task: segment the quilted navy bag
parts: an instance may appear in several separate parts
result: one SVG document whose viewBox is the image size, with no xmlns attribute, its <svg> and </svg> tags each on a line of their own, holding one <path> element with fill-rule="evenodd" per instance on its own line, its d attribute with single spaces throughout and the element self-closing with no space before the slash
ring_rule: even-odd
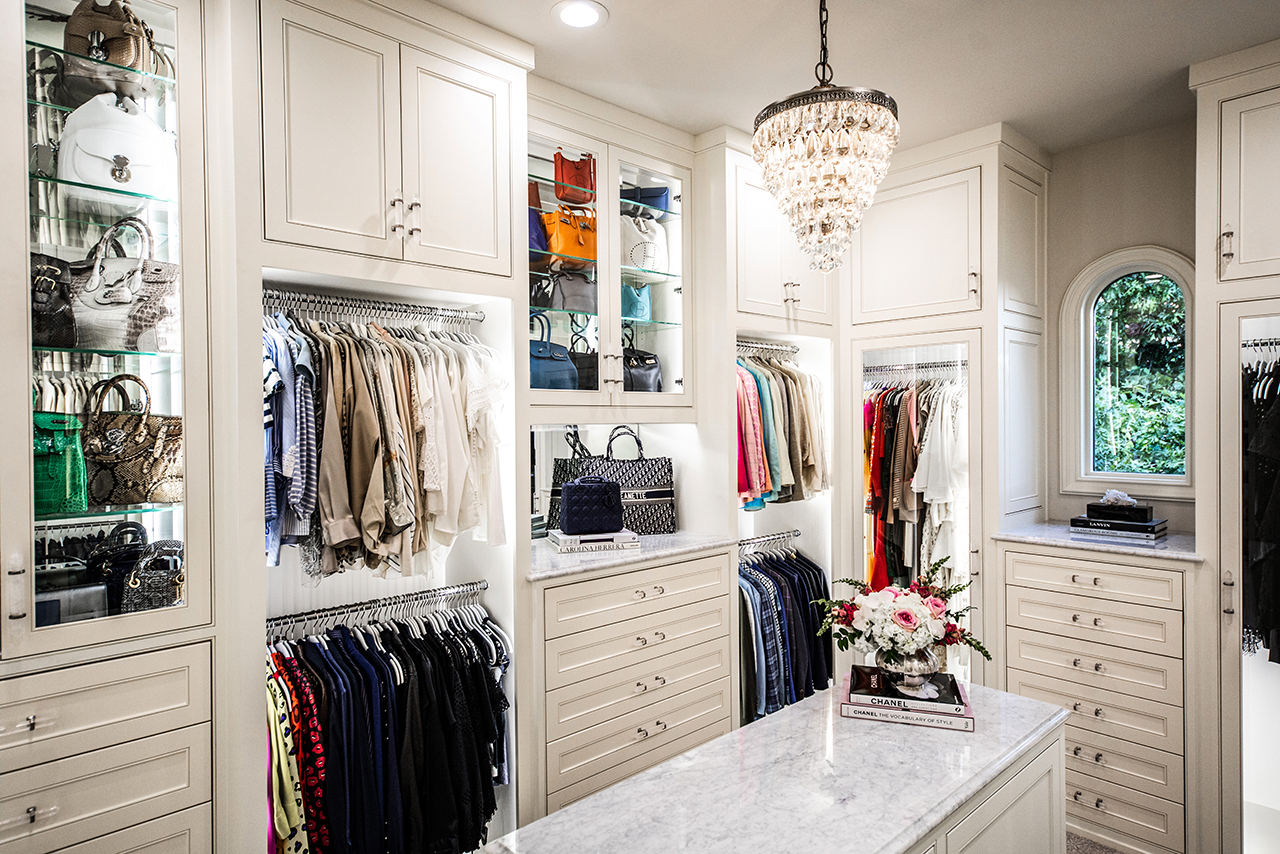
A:
<svg viewBox="0 0 1280 854">
<path fill-rule="evenodd" d="M 622 530 L 624 526 L 624 515 L 620 484 L 597 476 L 584 476 L 563 484 L 561 492 L 560 523 L 563 533 L 575 535 L 610 533 Z"/>
</svg>

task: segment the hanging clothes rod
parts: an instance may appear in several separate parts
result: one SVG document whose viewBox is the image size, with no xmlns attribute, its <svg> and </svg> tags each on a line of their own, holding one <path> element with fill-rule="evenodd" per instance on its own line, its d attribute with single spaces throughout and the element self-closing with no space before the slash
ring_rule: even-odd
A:
<svg viewBox="0 0 1280 854">
<path fill-rule="evenodd" d="M 410 303 L 405 303 L 284 290 L 270 287 L 263 287 L 263 308 L 276 308 L 337 313 L 358 316 L 390 317 L 409 320 L 435 320 L 484 322 L 485 312 Z"/>
<path fill-rule="evenodd" d="M 863 368 L 863 373 L 878 373 L 946 368 L 968 367 L 968 359 L 960 359 L 958 360 L 951 360 L 885 365 L 870 365 Z"/>
<path fill-rule="evenodd" d="M 738 351 L 745 354 L 762 353 L 778 353 L 790 355 L 798 354 L 800 348 L 796 345 L 738 339 L 735 344 Z"/>
<path fill-rule="evenodd" d="M 112 519 L 96 522 L 62 523 L 51 521 L 35 521 L 34 526 L 39 532 L 44 533 L 55 530 L 59 532 L 95 528 L 109 529 L 115 526 L 120 520 Z"/>
<path fill-rule="evenodd" d="M 376 599 L 268 618 L 265 625 L 268 631 L 322 618 L 364 615 L 370 616 L 405 605 L 420 605 L 450 599 L 466 599 L 474 596 L 478 602 L 478 595 L 490 587 L 487 579 L 458 585 L 435 588 Z"/>
<path fill-rule="evenodd" d="M 738 541 L 739 550 L 770 543 L 788 541 L 800 537 L 802 532 L 798 529 L 793 530 L 764 535 L 745 538 Z"/>
<path fill-rule="evenodd" d="M 1241 349 L 1249 349 L 1280 346 L 1280 338 L 1264 338 L 1262 339 L 1252 339 L 1241 342 Z"/>
</svg>

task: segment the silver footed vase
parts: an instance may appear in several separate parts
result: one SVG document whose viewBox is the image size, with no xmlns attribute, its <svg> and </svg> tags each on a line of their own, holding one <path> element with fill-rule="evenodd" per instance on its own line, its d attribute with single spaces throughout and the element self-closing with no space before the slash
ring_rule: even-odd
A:
<svg viewBox="0 0 1280 854">
<path fill-rule="evenodd" d="M 940 670 L 940 663 L 932 648 L 925 648 L 906 656 L 899 655 L 893 664 L 888 661 L 884 649 L 877 650 L 875 660 L 878 667 L 892 686 L 906 696 L 923 696 L 923 692 L 928 690 L 926 684 Z"/>
</svg>

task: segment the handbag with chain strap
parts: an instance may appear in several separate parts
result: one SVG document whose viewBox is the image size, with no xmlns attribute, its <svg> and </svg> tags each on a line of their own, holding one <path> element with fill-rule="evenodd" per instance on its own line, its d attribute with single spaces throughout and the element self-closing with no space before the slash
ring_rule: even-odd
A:
<svg viewBox="0 0 1280 854">
<path fill-rule="evenodd" d="M 646 458 L 639 438 L 631 428 L 624 425 L 615 428 L 610 437 L 604 458 L 594 458 L 583 461 L 580 474 L 600 477 L 620 483 L 626 528 L 638 534 L 646 535 L 675 533 L 677 520 L 675 492 L 672 461 L 669 457 Z M 615 440 L 625 436 L 635 440 L 639 458 L 632 460 L 614 459 L 612 447 Z"/>
<path fill-rule="evenodd" d="M 89 505 L 123 505 L 153 503 L 180 503 L 184 497 L 183 423 L 181 416 L 155 415 L 151 414 L 151 396 L 144 382 L 138 376 L 121 374 L 94 385 L 89 396 L 89 418 L 83 432 L 88 481 Z M 127 381 L 137 383 L 143 390 L 141 412 L 133 411 L 132 405 L 124 411 L 104 412 L 103 405 L 109 393 Z"/>
</svg>

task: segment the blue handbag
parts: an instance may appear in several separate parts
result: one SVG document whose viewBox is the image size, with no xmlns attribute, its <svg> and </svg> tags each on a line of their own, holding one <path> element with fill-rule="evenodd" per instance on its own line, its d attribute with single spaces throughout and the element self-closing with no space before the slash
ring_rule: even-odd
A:
<svg viewBox="0 0 1280 854">
<path fill-rule="evenodd" d="M 547 236 L 542 222 L 540 210 L 530 207 L 528 213 L 530 262 L 536 265 L 540 263 L 544 265 L 549 261 Z"/>
<path fill-rule="evenodd" d="M 620 484 L 599 476 L 585 476 L 563 484 L 561 488 L 560 524 L 563 533 L 572 535 L 612 533 L 622 530 L 624 526 L 624 512 Z"/>
<path fill-rule="evenodd" d="M 540 325 L 541 335 L 539 339 L 529 340 L 530 374 L 530 387 L 537 389 L 563 389 L 576 390 L 578 386 L 577 371 L 565 346 L 550 343 L 551 325 L 548 317 L 542 312 L 531 312 L 529 317 Z"/>
<path fill-rule="evenodd" d="M 670 187 L 637 187 L 620 190 L 621 208 L 621 214 L 633 216 L 646 216 L 660 221 L 668 218 L 670 209 Z M 633 202 L 639 204 L 627 204 Z"/>
<path fill-rule="evenodd" d="M 623 283 L 621 291 L 621 299 L 622 315 L 624 319 L 651 320 L 651 298 L 649 286 L 635 287 Z"/>
</svg>

